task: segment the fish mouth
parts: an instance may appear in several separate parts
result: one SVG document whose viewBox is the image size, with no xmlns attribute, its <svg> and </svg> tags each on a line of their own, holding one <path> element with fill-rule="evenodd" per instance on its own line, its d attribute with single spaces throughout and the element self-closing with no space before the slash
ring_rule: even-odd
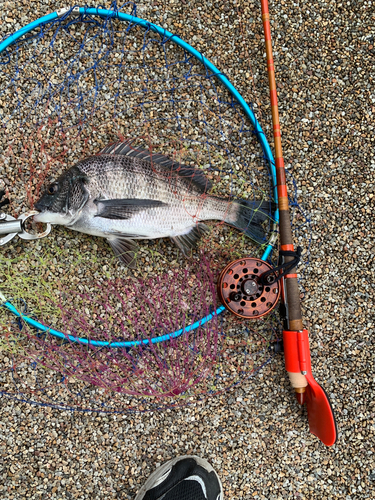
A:
<svg viewBox="0 0 375 500">
<path fill-rule="evenodd" d="M 39 213 L 34 216 L 34 221 L 38 223 L 42 223 L 40 222 L 47 223 L 51 223 L 50 218 L 49 216 L 48 218 L 49 213 L 45 211 L 40 211 Z M 35 205 L 35 209 L 38 210 L 40 210 L 37 205 Z"/>
<path fill-rule="evenodd" d="M 49 210 L 45 210 L 34 216 L 34 221 L 38 223 L 46 223 L 62 225 L 66 226 L 67 225 L 71 222 L 71 218 L 67 217 L 67 215 L 65 214 L 58 213 L 47 211 Z"/>
</svg>

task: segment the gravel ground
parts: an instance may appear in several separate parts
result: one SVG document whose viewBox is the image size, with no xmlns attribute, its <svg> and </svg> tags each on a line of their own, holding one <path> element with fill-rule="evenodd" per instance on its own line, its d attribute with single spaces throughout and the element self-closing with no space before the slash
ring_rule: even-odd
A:
<svg viewBox="0 0 375 500">
<path fill-rule="evenodd" d="M 374 296 L 372 282 L 374 261 L 373 220 L 372 212 L 374 200 L 373 114 L 375 110 L 374 82 L 374 9 L 371 2 L 314 1 L 308 4 L 283 1 L 270 3 L 284 151 L 286 163 L 296 179 L 302 201 L 311 213 L 313 228 L 310 269 L 305 279 L 306 298 L 303 304 L 304 315 L 310 327 L 313 373 L 330 395 L 339 426 L 338 443 L 328 449 L 309 433 L 306 415 L 295 401 L 284 371 L 281 356 L 267 370 L 223 395 L 180 408 L 156 412 L 111 415 L 62 411 L 19 403 L 5 398 L 0 399 L 1 427 L 0 492 L 3 499 L 41 498 L 118 499 L 131 498 L 156 466 L 175 456 L 190 453 L 199 455 L 209 460 L 222 478 L 226 499 L 282 499 L 286 498 L 321 499 L 339 498 L 348 500 L 372 498 L 375 483 L 373 369 Z M 213 59 L 235 84 L 241 70 L 253 76 L 261 112 L 261 123 L 270 123 L 260 6 L 250 2 L 170 2 L 140 5 L 140 15 L 175 32 Z M 64 6 L 64 2 L 43 0 L 27 2 L 0 2 L 2 33 L 13 31 L 16 20 L 22 18 L 22 24 Z M 239 90 L 246 96 L 246 89 L 238 83 Z"/>
</svg>

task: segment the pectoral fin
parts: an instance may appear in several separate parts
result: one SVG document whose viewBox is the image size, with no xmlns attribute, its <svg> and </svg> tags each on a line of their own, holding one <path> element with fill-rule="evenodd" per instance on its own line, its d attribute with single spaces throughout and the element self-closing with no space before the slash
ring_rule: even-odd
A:
<svg viewBox="0 0 375 500">
<path fill-rule="evenodd" d="M 97 206 L 98 212 L 95 216 L 110 219 L 123 219 L 121 220 L 129 219 L 136 213 L 147 209 L 164 206 L 168 205 L 158 200 L 144 199 L 112 199 L 110 200 L 94 200 L 94 202 Z"/>
<path fill-rule="evenodd" d="M 119 236 L 107 238 L 108 242 L 115 254 L 126 266 L 132 269 L 136 268 L 136 256 L 139 248 L 133 240 Z"/>
<path fill-rule="evenodd" d="M 196 247 L 198 243 L 202 236 L 203 236 L 209 232 L 209 228 L 206 224 L 202 223 L 198 223 L 191 228 L 190 232 L 182 235 L 178 235 L 171 238 L 174 242 L 180 249 L 186 257 L 190 256 L 191 250 Z"/>
</svg>

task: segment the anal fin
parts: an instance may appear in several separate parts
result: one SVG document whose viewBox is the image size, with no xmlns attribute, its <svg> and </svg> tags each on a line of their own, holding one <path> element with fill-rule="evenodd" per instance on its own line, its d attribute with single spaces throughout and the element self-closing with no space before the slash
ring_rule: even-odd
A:
<svg viewBox="0 0 375 500">
<path fill-rule="evenodd" d="M 186 257 L 190 256 L 191 250 L 197 246 L 200 240 L 203 236 L 209 232 L 209 228 L 206 224 L 202 223 L 197 223 L 199 224 L 194 225 L 188 233 L 171 237 L 174 243 L 179 247 L 182 252 Z"/>
</svg>

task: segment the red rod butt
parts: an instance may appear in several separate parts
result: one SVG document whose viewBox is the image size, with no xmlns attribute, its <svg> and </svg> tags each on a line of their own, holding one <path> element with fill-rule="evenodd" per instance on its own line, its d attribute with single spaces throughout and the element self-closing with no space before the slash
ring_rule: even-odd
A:
<svg viewBox="0 0 375 500">
<path fill-rule="evenodd" d="M 285 330 L 283 332 L 285 362 L 286 370 L 292 374 L 304 372 L 308 386 L 303 388 L 298 387 L 294 389 L 298 403 L 302 405 L 306 403 L 306 408 L 309 422 L 310 432 L 317 436 L 325 445 L 331 446 L 336 442 L 338 433 L 334 413 L 327 395 L 322 387 L 317 383 L 312 375 L 308 331 L 305 329 L 301 331 Z"/>
<path fill-rule="evenodd" d="M 298 402 L 300 405 L 304 405 L 306 401 L 306 387 L 302 387 L 304 388 L 295 388 L 295 392 L 296 398 Z"/>
</svg>

